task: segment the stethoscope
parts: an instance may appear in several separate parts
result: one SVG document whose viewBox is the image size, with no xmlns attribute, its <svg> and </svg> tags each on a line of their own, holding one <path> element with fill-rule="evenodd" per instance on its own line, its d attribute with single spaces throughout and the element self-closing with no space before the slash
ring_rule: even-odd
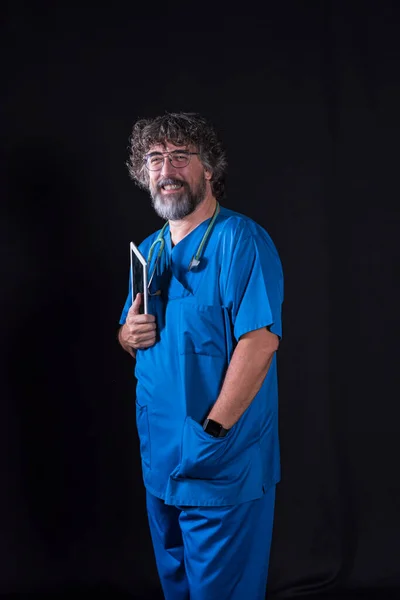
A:
<svg viewBox="0 0 400 600">
<path fill-rule="evenodd" d="M 150 247 L 147 260 L 147 264 L 150 266 L 155 247 L 159 244 L 159 246 L 156 258 L 148 284 L 149 295 L 156 295 L 160 293 L 150 294 L 150 286 L 154 276 L 157 266 L 157 264 L 164 250 L 165 246 L 164 234 L 169 222 L 167 221 L 162 228 L 157 238 Z M 210 235 L 215 222 L 220 210 L 220 206 L 217 201 L 213 216 L 211 220 L 196 252 L 189 264 L 188 271 L 199 266 L 203 249 Z"/>
</svg>

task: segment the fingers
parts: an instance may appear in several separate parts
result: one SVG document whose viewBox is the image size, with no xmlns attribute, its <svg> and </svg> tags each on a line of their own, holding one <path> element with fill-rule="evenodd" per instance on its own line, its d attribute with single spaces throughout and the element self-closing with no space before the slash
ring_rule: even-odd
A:
<svg viewBox="0 0 400 600">
<path fill-rule="evenodd" d="M 127 345 L 135 349 L 141 349 L 150 347 L 156 343 L 156 320 L 154 315 L 144 314 L 140 314 L 140 308 L 142 300 L 142 294 L 137 294 L 129 310 L 126 320 L 125 338 Z"/>
<path fill-rule="evenodd" d="M 155 344 L 156 340 L 156 324 L 154 321 L 141 324 L 134 323 L 129 325 L 127 322 L 125 337 L 126 343 L 130 346 L 136 349 L 147 348 Z"/>
<path fill-rule="evenodd" d="M 156 331 L 151 331 L 153 332 L 149 332 L 141 334 L 136 334 L 131 337 L 128 341 L 131 346 L 136 349 L 140 349 L 147 348 L 155 344 L 156 340 Z"/>
<path fill-rule="evenodd" d="M 156 329 L 156 323 L 154 322 L 148 322 L 150 323 L 140 324 L 136 324 L 135 327 L 130 329 L 130 332 L 132 336 L 138 336 L 142 337 L 150 334 L 151 335 L 155 335 Z"/>
<path fill-rule="evenodd" d="M 142 333 L 156 329 L 156 323 L 155 319 L 153 315 L 131 315 L 133 316 L 128 316 L 126 320 L 126 324 L 131 333 Z"/>
<path fill-rule="evenodd" d="M 132 324 L 141 325 L 143 325 L 149 323 L 155 323 L 155 317 L 154 315 L 144 314 L 129 314 L 129 312 L 126 321 Z"/>
<path fill-rule="evenodd" d="M 155 336 L 153 336 L 149 338 L 146 338 L 142 340 L 133 346 L 136 349 L 143 349 L 148 348 L 154 345 L 156 340 Z"/>
<path fill-rule="evenodd" d="M 142 300 L 142 294 L 138 293 L 133 303 L 129 309 L 126 321 L 132 324 L 139 324 L 151 322 L 155 322 L 155 316 L 146 314 L 140 314 L 140 308 Z"/>
</svg>

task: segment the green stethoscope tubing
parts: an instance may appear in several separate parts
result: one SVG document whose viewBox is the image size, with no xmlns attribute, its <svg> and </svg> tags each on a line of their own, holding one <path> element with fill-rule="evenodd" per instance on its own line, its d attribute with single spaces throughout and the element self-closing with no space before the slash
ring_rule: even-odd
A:
<svg viewBox="0 0 400 600">
<path fill-rule="evenodd" d="M 201 241 L 196 253 L 189 264 L 188 270 L 190 271 L 193 267 L 197 267 L 199 264 L 203 249 L 210 235 L 216 219 L 220 210 L 220 206 L 217 201 L 213 216 Z M 149 280 L 149 287 L 156 269 L 157 263 L 163 252 L 165 247 L 164 234 L 169 222 L 167 221 L 161 230 L 157 238 L 150 247 L 148 255 L 147 264 L 150 265 L 156 245 L 159 244 L 159 247 L 154 265 L 152 274 Z"/>
</svg>

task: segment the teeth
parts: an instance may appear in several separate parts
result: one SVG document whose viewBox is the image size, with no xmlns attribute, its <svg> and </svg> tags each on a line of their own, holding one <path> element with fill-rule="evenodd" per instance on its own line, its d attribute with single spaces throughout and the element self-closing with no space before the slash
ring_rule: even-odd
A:
<svg viewBox="0 0 400 600">
<path fill-rule="evenodd" d="M 181 186 L 181 184 L 169 184 L 171 185 L 167 185 L 163 186 L 165 190 L 172 190 L 179 189 Z"/>
</svg>

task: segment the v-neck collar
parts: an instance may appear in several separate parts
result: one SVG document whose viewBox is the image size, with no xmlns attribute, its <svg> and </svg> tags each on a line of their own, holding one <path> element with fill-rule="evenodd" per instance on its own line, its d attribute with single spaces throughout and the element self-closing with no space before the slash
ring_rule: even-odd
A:
<svg viewBox="0 0 400 600">
<path fill-rule="evenodd" d="M 180 240 L 176 245 L 172 245 L 171 234 L 169 224 L 167 227 L 164 236 L 164 240 L 169 254 L 173 259 L 173 251 L 177 248 L 179 248 L 185 252 L 185 248 L 192 238 L 196 238 L 195 234 L 200 232 L 203 236 L 212 216 L 200 223 Z M 193 251 L 193 255 L 194 255 L 200 243 L 199 241 L 196 248 Z M 175 252 L 175 254 L 180 254 L 180 252 Z"/>
</svg>

